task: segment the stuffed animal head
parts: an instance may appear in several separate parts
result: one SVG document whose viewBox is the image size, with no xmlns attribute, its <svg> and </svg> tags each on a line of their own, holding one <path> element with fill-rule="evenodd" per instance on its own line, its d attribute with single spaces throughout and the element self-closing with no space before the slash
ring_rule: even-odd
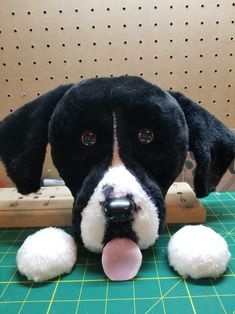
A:
<svg viewBox="0 0 235 314">
<path fill-rule="evenodd" d="M 4 119 L 0 124 L 0 155 L 9 176 L 23 195 L 37 191 L 40 187 L 40 180 L 47 144 L 50 142 L 53 162 L 74 197 L 72 224 L 76 240 L 91 251 L 101 252 L 106 244 L 118 238 L 130 239 L 142 249 L 146 248 L 153 244 L 164 226 L 165 216 L 164 198 L 168 189 L 182 169 L 187 151 L 191 150 L 194 154 L 197 164 L 194 182 L 196 196 L 202 197 L 213 191 L 235 156 L 235 136 L 220 122 L 215 117 L 180 93 L 168 92 L 140 78 L 134 77 L 120 77 L 116 78 L 101 78 L 86 80 L 76 84 L 61 86 L 27 104 Z"/>
</svg>

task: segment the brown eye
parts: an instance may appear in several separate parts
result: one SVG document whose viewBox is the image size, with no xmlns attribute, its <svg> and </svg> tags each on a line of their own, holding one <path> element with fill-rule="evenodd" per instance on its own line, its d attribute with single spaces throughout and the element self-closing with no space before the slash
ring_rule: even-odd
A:
<svg viewBox="0 0 235 314">
<path fill-rule="evenodd" d="M 88 130 L 88 131 L 83 132 L 81 136 L 81 140 L 84 145 L 90 147 L 95 145 L 96 143 L 96 134 L 92 131 Z"/>
<path fill-rule="evenodd" d="M 143 144 L 147 144 L 151 143 L 154 139 L 154 134 L 152 130 L 146 128 L 139 130 L 138 137 L 139 141 Z"/>
</svg>

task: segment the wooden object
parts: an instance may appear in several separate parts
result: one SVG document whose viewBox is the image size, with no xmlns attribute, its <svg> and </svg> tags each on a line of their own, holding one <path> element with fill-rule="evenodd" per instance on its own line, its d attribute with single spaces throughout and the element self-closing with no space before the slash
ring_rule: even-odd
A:
<svg viewBox="0 0 235 314">
<path fill-rule="evenodd" d="M 67 226 L 71 224 L 71 211 L 73 204 L 73 198 L 67 187 L 61 186 L 56 187 L 44 187 L 36 193 L 33 193 L 26 196 L 19 194 L 15 188 L 10 188 L 0 189 L 0 227 L 24 227 Z M 185 183 L 174 183 L 169 190 L 166 198 L 167 216 L 167 223 L 201 223 L 205 222 L 205 211 L 204 209 L 197 200 L 194 193 L 189 185 Z"/>
</svg>

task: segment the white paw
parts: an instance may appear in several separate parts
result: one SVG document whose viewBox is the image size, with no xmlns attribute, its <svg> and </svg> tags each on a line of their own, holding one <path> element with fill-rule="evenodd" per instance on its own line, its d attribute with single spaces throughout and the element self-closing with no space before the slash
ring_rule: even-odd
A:
<svg viewBox="0 0 235 314">
<path fill-rule="evenodd" d="M 168 246 L 168 257 L 169 263 L 181 276 L 185 277 L 189 276 L 195 279 L 208 277 L 211 278 L 216 278 L 223 274 L 226 269 L 231 256 L 226 242 L 223 237 L 222 237 L 210 228 L 202 225 L 195 226 L 185 226 L 175 233 L 170 240 Z"/>
<path fill-rule="evenodd" d="M 72 237 L 61 229 L 51 227 L 40 230 L 26 239 L 18 251 L 16 258 L 17 267 L 20 273 L 26 276 L 30 280 L 37 282 L 41 282 L 55 277 L 62 274 L 71 272 L 72 268 L 76 262 L 77 252 L 77 247 Z"/>
</svg>

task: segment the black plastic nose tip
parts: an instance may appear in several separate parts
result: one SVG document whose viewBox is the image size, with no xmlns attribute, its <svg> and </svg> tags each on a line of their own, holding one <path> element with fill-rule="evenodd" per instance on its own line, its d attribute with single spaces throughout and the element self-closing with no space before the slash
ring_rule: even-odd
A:
<svg viewBox="0 0 235 314">
<path fill-rule="evenodd" d="M 130 220 L 132 218 L 135 206 L 134 202 L 126 197 L 121 197 L 117 198 L 113 198 L 104 203 L 104 211 L 107 219 L 111 222 L 124 222 Z"/>
</svg>

